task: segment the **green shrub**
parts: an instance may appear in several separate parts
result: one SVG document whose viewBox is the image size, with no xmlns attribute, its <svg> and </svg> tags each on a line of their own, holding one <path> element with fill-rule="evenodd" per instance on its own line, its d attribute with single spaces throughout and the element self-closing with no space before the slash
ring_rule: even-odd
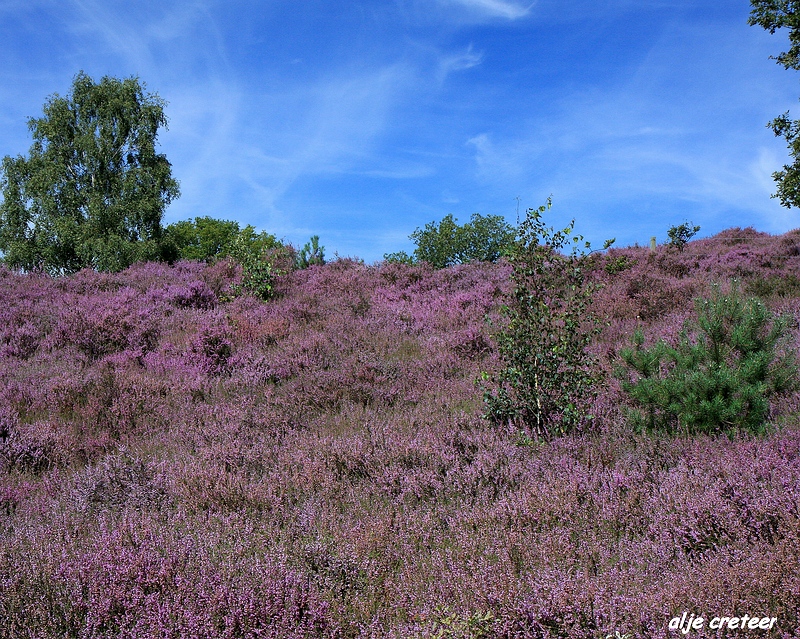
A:
<svg viewBox="0 0 800 639">
<path fill-rule="evenodd" d="M 670 227 L 668 231 L 668 236 L 670 239 L 669 245 L 675 248 L 681 253 L 690 239 L 700 231 L 700 226 L 691 226 L 692 222 Z"/>
<path fill-rule="evenodd" d="M 595 360 L 586 349 L 599 330 L 599 323 L 589 309 L 595 288 L 588 278 L 592 266 L 587 258 L 590 244 L 574 233 L 574 221 L 565 229 L 556 231 L 544 225 L 542 214 L 552 206 L 549 199 L 545 206 L 528 210 L 510 254 L 514 291 L 511 303 L 503 308 L 508 323 L 496 336 L 499 353 L 504 365 L 497 376 L 482 375 L 483 381 L 492 383 L 492 389 L 484 392 L 486 416 L 496 423 L 508 423 L 537 439 L 549 439 L 576 429 L 592 417 L 587 412 L 598 374 Z"/>
<path fill-rule="evenodd" d="M 383 254 L 385 255 L 383 257 L 385 262 L 390 263 L 397 263 L 402 264 L 411 265 L 415 263 L 414 257 L 408 254 L 404 251 L 399 251 L 397 252 Z"/>
<path fill-rule="evenodd" d="M 231 245 L 226 246 L 224 250 L 220 253 L 220 257 L 230 256 L 234 257 L 241 256 L 244 252 L 252 256 L 259 256 L 271 253 L 279 253 L 288 249 L 275 235 L 262 231 L 257 233 L 255 229 L 252 225 L 248 225 L 241 229 Z"/>
<path fill-rule="evenodd" d="M 515 239 L 515 229 L 500 216 L 483 216 L 475 212 L 469 222 L 461 226 L 450 213 L 438 223 L 432 221 L 422 229 L 416 229 L 409 237 L 417 244 L 412 258 L 403 252 L 385 255 L 384 260 L 408 263 L 425 261 L 435 268 L 445 268 L 452 265 L 475 261 L 494 262 L 507 253 Z"/>
<path fill-rule="evenodd" d="M 241 265 L 242 269 L 241 283 L 233 288 L 234 295 L 251 294 L 265 301 L 275 298 L 275 283 L 277 278 L 290 270 L 286 265 L 292 265 L 295 258 L 293 248 L 279 244 L 277 247 L 262 246 L 257 254 L 254 246 L 246 236 L 240 235 L 231 246 L 230 257 Z"/>
<path fill-rule="evenodd" d="M 280 274 L 267 259 L 259 258 L 253 258 L 242 261 L 242 278 L 241 283 L 234 293 L 248 292 L 265 301 L 273 298 L 275 294 L 275 280 Z"/>
<path fill-rule="evenodd" d="M 728 295 L 715 286 L 711 299 L 696 300 L 697 322 L 686 322 L 675 347 L 662 340 L 649 347 L 644 347 L 644 335 L 639 329 L 634 336 L 632 347 L 621 349 L 620 356 L 626 367 L 617 371 L 623 388 L 642 409 L 633 413 L 634 423 L 643 428 L 690 434 L 744 431 L 755 433 L 763 432 L 769 413 L 769 398 L 794 387 L 797 369 L 795 355 L 785 344 L 789 326 L 787 317 L 776 317 L 757 298 L 743 299 L 734 282 Z"/>
<path fill-rule="evenodd" d="M 283 245 L 275 236 L 264 232 L 256 233 L 255 228 L 249 224 L 242 229 L 236 221 L 220 220 L 206 216 L 172 223 L 165 228 L 164 241 L 169 245 L 172 252 L 171 259 L 195 260 L 208 262 L 228 256 L 232 256 L 235 251 L 239 258 L 246 252 L 253 256 L 259 256 L 262 252 L 279 248 Z"/>
</svg>

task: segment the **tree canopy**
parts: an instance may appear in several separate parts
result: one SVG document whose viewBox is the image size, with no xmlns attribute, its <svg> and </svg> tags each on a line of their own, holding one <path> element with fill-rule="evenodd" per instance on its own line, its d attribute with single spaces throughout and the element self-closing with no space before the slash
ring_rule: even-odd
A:
<svg viewBox="0 0 800 639">
<path fill-rule="evenodd" d="M 283 247 L 282 243 L 274 236 L 263 231 L 258 234 L 252 224 L 241 228 L 236 221 L 222 220 L 205 216 L 173 223 L 167 226 L 164 232 L 164 254 L 169 261 L 181 259 L 186 260 L 211 261 L 228 256 L 240 257 L 243 252 L 258 256 L 265 252 Z"/>
<path fill-rule="evenodd" d="M 55 94 L 46 100 L 41 118 L 29 118 L 28 125 L 34 141 L 27 156 L 5 157 L 0 168 L 0 186 L 4 195 L 0 208 L 0 247 L 9 266 L 27 271 L 40 269 L 55 274 L 67 274 L 87 267 L 116 272 L 141 259 L 154 259 L 160 257 L 162 232 L 161 222 L 165 207 L 179 195 L 179 186 L 171 174 L 171 166 L 165 155 L 156 152 L 158 130 L 167 125 L 163 101 L 158 95 L 147 93 L 144 84 L 134 77 L 122 80 L 105 76 L 98 84 L 82 71 L 75 77 L 69 94 L 65 98 Z"/>
<path fill-rule="evenodd" d="M 384 256 L 388 261 L 412 263 L 416 261 L 424 261 L 437 268 L 445 268 L 452 265 L 474 261 L 495 262 L 512 246 L 516 236 L 516 230 L 505 221 L 502 216 L 492 215 L 484 216 L 475 212 L 471 217 L 470 221 L 460 226 L 452 214 L 446 215 L 439 223 L 431 222 L 422 229 L 417 229 L 409 236 L 417 246 L 412 257 L 403 252 L 388 254 Z"/>
<path fill-rule="evenodd" d="M 790 49 L 772 58 L 787 69 L 800 70 L 800 3 L 796 0 L 751 0 L 752 8 L 748 23 L 755 26 L 761 26 L 772 34 L 782 28 L 789 28 Z M 788 208 L 800 206 L 800 120 L 791 120 L 788 111 L 769 122 L 767 126 L 773 130 L 776 137 L 783 137 L 786 141 L 790 154 L 794 160 L 792 164 L 785 165 L 782 170 L 772 173 L 777 186 L 777 192 L 772 196 L 779 199 L 782 205 Z"/>
</svg>

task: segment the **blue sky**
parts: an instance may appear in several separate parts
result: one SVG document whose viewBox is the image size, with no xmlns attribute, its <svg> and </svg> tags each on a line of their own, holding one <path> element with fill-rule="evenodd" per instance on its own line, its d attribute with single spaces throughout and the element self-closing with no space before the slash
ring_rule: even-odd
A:
<svg viewBox="0 0 800 639">
<path fill-rule="evenodd" d="M 785 145 L 765 127 L 767 121 L 787 110 L 800 117 L 798 76 L 768 59 L 787 48 L 787 35 L 747 26 L 748 0 L 352 0 L 345 2 L 330 0 L 0 0 L 0 156 L 26 153 L 31 143 L 26 118 L 39 115 L 48 95 L 68 93 L 74 75 L 82 70 L 95 78 L 138 76 L 168 103 L 169 130 L 160 134 L 161 148 L 171 162 L 183 195 L 166 210 L 165 223 L 206 215 L 253 225 L 299 246 L 318 233 L 328 255 L 356 256 L 373 263 L 386 252 L 413 249 L 409 233 L 449 213 L 465 223 L 473 212 L 503 215 L 514 224 L 517 208 L 538 207 L 552 194 L 551 223 L 558 226 L 575 217 L 577 229 L 596 245 L 613 236 L 619 245 L 646 244 L 653 234 L 663 241 L 670 226 L 692 220 L 705 236 L 736 225 L 777 234 L 800 226 L 800 215 L 774 201 L 771 174 L 789 160 Z"/>
</svg>

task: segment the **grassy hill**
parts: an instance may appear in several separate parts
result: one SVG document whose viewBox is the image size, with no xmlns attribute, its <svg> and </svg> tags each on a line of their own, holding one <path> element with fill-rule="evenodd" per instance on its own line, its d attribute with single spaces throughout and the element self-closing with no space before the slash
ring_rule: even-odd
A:
<svg viewBox="0 0 800 639">
<path fill-rule="evenodd" d="M 0 272 L 0 638 L 477 637 L 666 637 L 669 620 L 685 611 L 706 617 L 748 615 L 777 617 L 776 629 L 761 636 L 800 637 L 800 396 L 781 397 L 771 408 L 772 431 L 766 437 L 671 437 L 633 432 L 625 415 L 629 401 L 610 372 L 638 326 L 650 339 L 673 339 L 694 311 L 692 300 L 732 281 L 779 312 L 800 318 L 800 231 L 774 237 L 748 229 L 731 229 L 711 238 L 690 242 L 681 253 L 668 247 L 615 249 L 596 258 L 594 277 L 605 286 L 595 297 L 595 311 L 610 323 L 592 347 L 604 373 L 591 430 L 541 445 L 483 420 L 478 376 L 499 366 L 487 317 L 500 322 L 499 307 L 510 288 L 508 265 L 472 264 L 441 270 L 395 264 L 368 266 L 345 259 L 282 276 L 272 302 L 229 295 L 240 273 L 227 263 L 141 264 L 115 275 L 86 272 L 60 279 Z M 706 627 L 690 636 L 718 636 Z"/>
</svg>

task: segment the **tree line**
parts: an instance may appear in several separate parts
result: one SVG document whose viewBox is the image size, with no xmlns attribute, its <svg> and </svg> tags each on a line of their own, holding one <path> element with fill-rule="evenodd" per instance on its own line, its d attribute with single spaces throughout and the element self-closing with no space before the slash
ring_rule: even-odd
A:
<svg viewBox="0 0 800 639">
<path fill-rule="evenodd" d="M 5 264 L 13 269 L 65 275 L 87 268 L 103 271 L 119 271 L 138 261 L 212 260 L 230 257 L 255 269 L 257 261 L 281 250 L 298 269 L 325 263 L 324 247 L 316 234 L 299 251 L 289 247 L 273 235 L 236 222 L 203 216 L 162 226 L 165 208 L 181 194 L 166 155 L 156 152 L 159 131 L 167 127 L 164 102 L 157 94 L 149 93 L 139 78 L 118 79 L 106 76 L 98 83 L 82 71 L 75 77 L 68 96 L 52 95 L 45 103 L 42 117 L 28 119 L 33 142 L 27 156 L 4 157 L 0 166 L 0 182 L 3 198 L 0 208 L 0 246 Z M 471 261 L 497 261 L 515 238 L 515 230 L 500 217 L 475 214 L 469 223 L 460 226 L 451 214 L 411 234 L 417 248 L 411 256 L 403 252 L 386 255 L 386 260 L 410 263 L 423 260 L 438 268 Z"/>
</svg>

